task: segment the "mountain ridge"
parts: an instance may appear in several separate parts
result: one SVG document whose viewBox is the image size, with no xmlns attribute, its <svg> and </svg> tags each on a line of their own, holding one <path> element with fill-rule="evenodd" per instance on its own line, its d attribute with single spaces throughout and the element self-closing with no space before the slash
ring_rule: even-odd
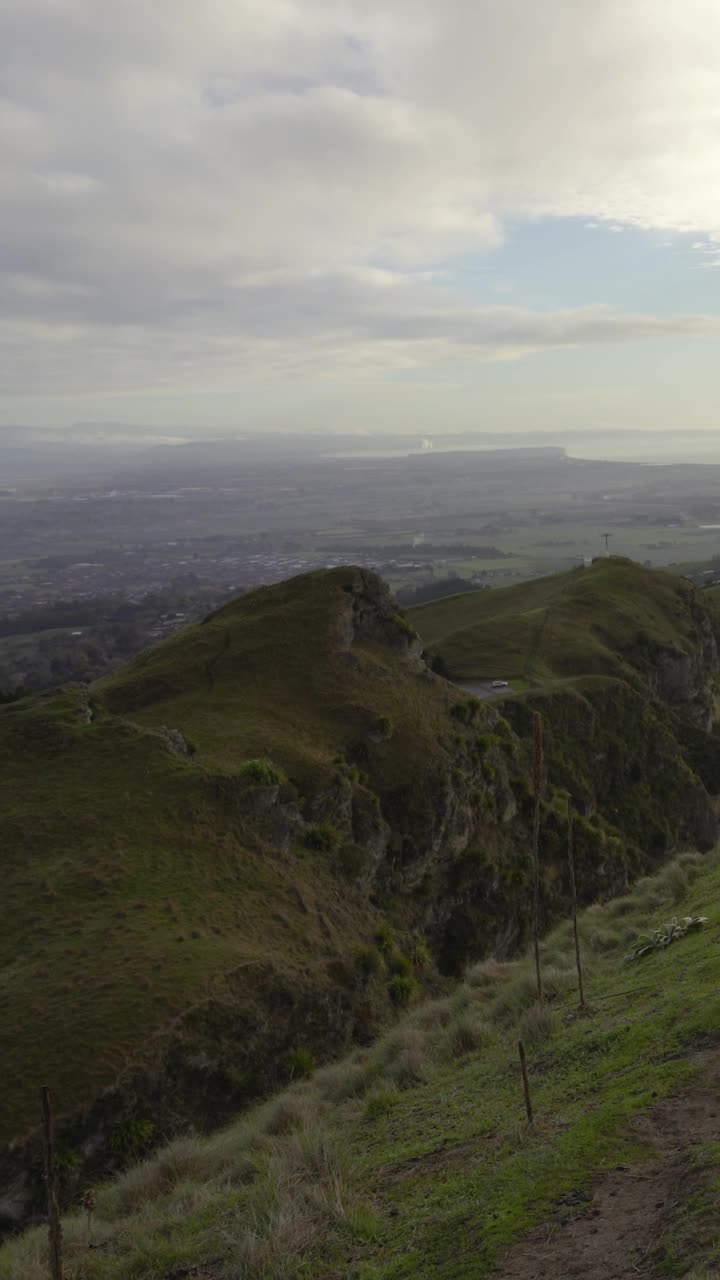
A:
<svg viewBox="0 0 720 1280">
<path fill-rule="evenodd" d="M 536 706 L 545 718 L 549 785 L 543 807 L 543 920 L 549 924 L 565 903 L 564 798 L 569 791 L 576 803 L 578 880 L 582 901 L 615 893 L 685 843 L 709 848 L 716 835 L 716 771 L 691 767 L 710 752 L 714 689 L 710 639 L 716 644 L 715 616 L 685 582 L 661 583 L 669 613 L 660 651 L 696 661 L 700 680 L 685 719 L 638 670 L 590 675 L 483 706 L 428 668 L 418 637 L 375 574 L 353 567 L 316 573 L 247 595 L 146 653 L 100 684 L 21 700 L 0 709 L 0 752 L 9 802 L 1 817 L 9 920 L 0 961 L 0 1026 L 14 1029 L 7 1059 L 24 1067 L 0 1109 L 0 1130 L 9 1147 L 0 1163 L 0 1211 L 8 1225 L 23 1219 L 42 1193 L 33 1166 L 35 1092 L 40 1077 L 57 1085 L 63 1139 L 77 1156 L 73 1180 L 113 1169 L 149 1113 L 154 1119 L 148 1147 L 191 1123 L 206 1129 L 287 1079 L 298 1052 L 325 1059 L 372 1038 L 419 986 L 432 993 L 483 954 L 513 955 L 528 934 L 530 798 L 527 723 Z M 656 579 L 622 562 L 601 570 L 646 591 L 655 600 Z"/>
</svg>

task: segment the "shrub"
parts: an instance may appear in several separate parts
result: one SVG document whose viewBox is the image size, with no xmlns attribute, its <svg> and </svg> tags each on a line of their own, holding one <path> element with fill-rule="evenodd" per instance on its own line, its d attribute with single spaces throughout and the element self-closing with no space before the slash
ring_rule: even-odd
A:
<svg viewBox="0 0 720 1280">
<path fill-rule="evenodd" d="M 437 1046 L 437 1054 L 440 1059 L 446 1061 L 456 1059 L 477 1051 L 489 1040 L 489 1029 L 481 1023 L 465 1015 L 461 1015 L 449 1023 Z"/>
<path fill-rule="evenodd" d="M 130 1163 L 140 1159 L 151 1147 L 156 1130 L 156 1126 L 152 1120 L 134 1116 L 130 1116 L 116 1124 L 111 1136 L 111 1147 L 114 1155 L 124 1163 Z"/>
<path fill-rule="evenodd" d="M 665 949 L 674 942 L 684 937 L 690 932 L 701 930 L 708 919 L 704 916 L 696 917 L 690 916 L 680 917 L 676 916 L 664 926 L 654 929 L 648 934 L 641 935 L 637 945 L 625 957 L 626 962 L 639 959 L 653 952 Z"/>
<path fill-rule="evenodd" d="M 450 715 L 461 723 L 466 724 L 470 724 L 477 716 L 479 709 L 479 703 L 474 699 L 467 699 L 463 701 L 455 703 L 450 709 Z"/>
<path fill-rule="evenodd" d="M 413 965 L 417 968 L 425 968 L 431 964 L 431 955 L 429 949 L 426 944 L 422 939 L 418 939 L 414 943 L 412 948 L 411 957 Z"/>
<path fill-rule="evenodd" d="M 360 947 L 355 952 L 355 961 L 358 969 L 363 976 L 368 979 L 379 974 L 382 969 L 382 960 L 376 949 L 369 947 Z"/>
<path fill-rule="evenodd" d="M 319 1071 L 314 1078 L 314 1083 L 324 1100 L 337 1104 L 352 1098 L 359 1097 L 366 1092 L 373 1079 L 373 1069 L 369 1061 L 345 1061 Z"/>
<path fill-rule="evenodd" d="M 489 958 L 476 963 L 469 968 L 466 974 L 466 982 L 471 987 L 489 991 L 497 987 L 499 983 L 508 981 L 515 973 L 515 966 L 509 962 L 501 962 L 494 958 Z"/>
<path fill-rule="evenodd" d="M 267 786 L 280 785 L 285 782 L 285 775 L 282 769 L 267 758 L 254 758 L 246 761 L 239 767 L 239 776 L 244 780 Z"/>
<path fill-rule="evenodd" d="M 373 936 L 379 950 L 384 953 L 390 953 L 394 946 L 394 936 L 392 931 L 388 925 L 383 924 L 377 927 Z"/>
<path fill-rule="evenodd" d="M 427 1066 L 426 1055 L 420 1047 L 409 1046 L 400 1052 L 396 1059 L 388 1066 L 386 1073 L 388 1080 L 402 1090 L 413 1088 L 425 1081 L 427 1076 Z"/>
<path fill-rule="evenodd" d="M 280 1095 L 263 1107 L 260 1114 L 261 1120 L 261 1129 L 266 1134 L 272 1136 L 281 1136 L 295 1131 L 312 1128 L 317 1124 L 320 1114 L 323 1109 L 318 1098 L 295 1087 Z"/>
<path fill-rule="evenodd" d="M 394 730 L 394 726 L 392 720 L 386 715 L 379 715 L 375 721 L 373 728 L 373 733 L 387 741 L 391 737 Z"/>
<path fill-rule="evenodd" d="M 337 870 L 341 875 L 350 880 L 358 879 L 367 867 L 368 857 L 367 851 L 362 846 L 352 843 L 341 846 L 337 853 L 336 862 Z"/>
<path fill-rule="evenodd" d="M 291 1079 L 304 1078 L 310 1077 L 315 1069 L 315 1059 L 312 1051 L 306 1048 L 297 1048 L 289 1053 L 288 1058 L 288 1066 Z"/>
<path fill-rule="evenodd" d="M 404 954 L 398 951 L 393 951 L 387 958 L 387 963 L 388 971 L 392 974 L 409 977 L 412 976 L 413 968 L 411 960 Z"/>
<path fill-rule="evenodd" d="M 676 861 L 668 865 L 661 874 L 661 880 L 667 889 L 671 901 L 675 906 L 684 898 L 689 887 L 689 879 L 685 868 Z"/>
<path fill-rule="evenodd" d="M 423 1031 L 432 1032 L 439 1028 L 445 1028 L 451 1021 L 453 1016 L 449 1000 L 440 999 L 421 1004 L 409 1017 L 408 1024 Z"/>
<path fill-rule="evenodd" d="M 368 1119 L 374 1119 L 387 1113 L 402 1099 L 399 1090 L 384 1086 L 378 1086 L 367 1095 L 365 1114 Z"/>
<path fill-rule="evenodd" d="M 557 1032 L 560 1026 L 560 1018 L 557 1010 L 545 1004 L 536 1004 L 526 1012 L 520 1023 L 519 1030 L 519 1036 L 528 1047 L 535 1048 L 546 1042 L 553 1035 Z"/>
<path fill-rule="evenodd" d="M 303 841 L 306 847 L 318 852 L 332 852 L 340 845 L 341 836 L 330 823 L 315 823 L 308 826 L 304 832 Z"/>
<path fill-rule="evenodd" d="M 411 1001 L 417 991 L 417 983 L 410 977 L 405 975 L 395 974 L 390 980 L 388 984 L 388 992 L 391 1000 L 397 1007 L 406 1007 Z"/>
</svg>

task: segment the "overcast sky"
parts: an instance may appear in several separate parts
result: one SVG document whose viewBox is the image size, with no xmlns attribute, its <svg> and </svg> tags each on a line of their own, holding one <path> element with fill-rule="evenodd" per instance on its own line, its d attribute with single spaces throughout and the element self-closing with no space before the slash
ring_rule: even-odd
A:
<svg viewBox="0 0 720 1280">
<path fill-rule="evenodd" d="M 141 0 L 0 0 L 0 424 L 64 429 L 77 422 L 115 421 L 212 433 L 260 427 L 419 430 L 717 426 L 720 337 L 720 11 L 718 0 Z"/>
</svg>

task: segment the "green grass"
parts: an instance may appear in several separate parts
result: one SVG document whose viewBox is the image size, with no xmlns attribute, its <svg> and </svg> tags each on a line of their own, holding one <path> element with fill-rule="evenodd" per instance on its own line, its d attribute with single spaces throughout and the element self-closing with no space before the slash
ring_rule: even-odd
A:
<svg viewBox="0 0 720 1280">
<path fill-rule="evenodd" d="M 638 647 L 659 646 L 689 653 L 696 642 L 694 604 L 703 600 L 688 583 L 664 571 L 650 571 L 630 562 L 611 558 L 598 560 L 591 566 L 504 588 L 449 597 L 410 609 L 408 614 L 430 651 L 439 655 L 456 678 L 497 677 L 544 682 L 551 678 L 584 675 L 628 676 L 634 660 L 626 654 Z"/>
<path fill-rule="evenodd" d="M 257 592 L 224 609 L 206 625 L 190 627 L 92 690 L 94 720 L 86 722 L 86 691 L 76 689 L 22 700 L 0 708 L 3 928 L 0 935 L 0 1055 L 6 1084 L 0 1094 L 0 1143 L 21 1138 L 37 1125 L 37 1087 L 50 1082 L 65 1116 L 114 1085 L 131 1065 L 152 1071 L 193 1009 L 217 1009 L 229 1028 L 235 1019 L 247 1015 L 251 1030 L 239 1038 L 236 1060 L 222 1064 L 217 1101 L 242 1099 L 242 1075 L 262 1035 L 275 983 L 294 1009 L 330 998 L 338 989 L 332 963 L 344 962 L 352 971 L 354 950 L 370 941 L 382 913 L 335 868 L 334 840 L 338 822 L 344 830 L 348 818 L 308 814 L 308 832 L 325 836 L 322 850 L 303 847 L 302 824 L 284 852 L 282 814 L 264 819 L 251 789 L 263 780 L 280 784 L 289 775 L 286 800 L 301 805 L 319 793 L 345 795 L 350 772 L 341 762 L 385 715 L 393 724 L 391 739 L 370 745 L 361 793 L 372 824 L 377 794 L 449 770 L 459 728 L 447 713 L 456 695 L 423 679 L 388 643 L 354 643 L 352 655 L 341 646 L 341 611 L 351 605 L 345 588 L 353 570 L 323 573 Z M 178 728 L 198 749 L 190 762 L 170 752 L 160 731 Z M 213 1024 L 211 1039 L 220 1053 L 221 1034 Z M 225 1067 L 241 1081 L 234 1095 Z M 202 1031 L 187 1031 L 196 1052 Z"/>
<path fill-rule="evenodd" d="M 720 871 L 717 860 L 688 855 L 655 877 L 641 882 L 625 898 L 584 912 L 580 922 L 592 1016 L 577 1017 L 570 927 L 564 924 L 545 939 L 542 951 L 551 1008 L 542 1037 L 527 1045 L 537 1125 L 526 1128 L 515 1044 L 534 1007 L 529 962 L 479 964 L 450 997 L 415 1009 L 380 1043 L 298 1085 L 211 1139 L 178 1143 L 99 1191 L 93 1250 L 87 1250 L 82 1217 L 66 1220 L 67 1261 L 86 1280 L 153 1280 L 194 1267 L 209 1280 L 332 1280 L 447 1280 L 488 1278 L 507 1247 L 549 1214 L 559 1194 L 588 1187 L 591 1178 L 616 1165 L 651 1163 L 655 1154 L 632 1136 L 629 1121 L 676 1089 L 690 1088 L 699 1066 L 695 1056 L 720 1019 L 720 950 L 715 942 L 720 909 Z M 660 1274 L 684 1276 L 694 1263 L 698 1277 L 717 1262 L 717 1145 L 694 1152 L 702 1176 L 681 1212 L 673 1214 Z M 706 929 L 633 966 L 622 958 L 637 933 L 679 911 L 710 916 Z M 36 1231 L 0 1250 L 1 1280 L 44 1280 L 45 1232 Z"/>
<path fill-rule="evenodd" d="M 250 593 L 222 609 L 208 622 L 187 628 L 166 642 L 144 653 L 124 670 L 98 683 L 97 696 L 113 712 L 145 725 L 171 724 L 195 740 L 205 762 L 233 769 L 256 755 L 275 759 L 291 777 L 312 779 L 342 751 L 369 731 L 379 717 L 389 717 L 396 730 L 383 752 L 384 775 L 406 777 L 434 752 L 448 706 L 442 694 L 403 669 L 395 654 L 378 640 L 353 645 L 354 664 L 343 649 L 339 618 L 350 602 L 347 589 L 358 571 L 346 569 L 317 572 Z"/>
</svg>

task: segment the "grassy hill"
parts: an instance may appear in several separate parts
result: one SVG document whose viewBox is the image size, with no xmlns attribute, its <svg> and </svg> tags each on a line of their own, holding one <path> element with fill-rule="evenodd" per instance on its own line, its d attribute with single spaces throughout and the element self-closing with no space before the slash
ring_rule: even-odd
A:
<svg viewBox="0 0 720 1280">
<path fill-rule="evenodd" d="M 648 570 L 620 557 L 595 560 L 592 565 L 511 587 L 446 598 L 408 611 L 429 652 L 440 657 L 453 678 L 498 677 L 538 683 L 581 675 L 607 675 L 632 679 L 638 670 L 646 673 L 660 650 L 690 657 L 710 634 L 708 611 L 692 585 L 668 572 Z"/>
<path fill-rule="evenodd" d="M 713 712 L 713 627 L 691 587 L 619 561 L 588 570 L 595 622 L 589 629 L 580 594 L 575 597 L 576 632 L 598 647 L 601 615 L 612 622 L 600 646 L 617 669 L 501 705 L 481 705 L 429 671 L 419 657 L 421 643 L 375 575 L 351 568 L 309 575 L 249 594 L 149 651 L 108 680 L 0 705 L 0 836 L 4 911 L 0 955 L 0 1056 L 6 1068 L 0 1112 L 0 1223 L 16 1221 L 43 1200 L 36 1135 L 38 1086 L 50 1082 L 58 1099 L 66 1194 L 186 1128 L 209 1129 L 304 1068 L 368 1042 L 424 989 L 439 990 L 477 956 L 513 953 L 527 936 L 530 903 L 528 845 L 533 810 L 528 780 L 528 718 L 540 699 L 545 717 L 548 779 L 541 820 L 545 855 L 541 909 L 548 925 L 565 909 L 567 890 L 563 819 L 568 792 L 576 804 L 578 882 L 582 902 L 616 893 L 679 848 L 711 844 L 718 824 L 710 794 L 720 793 L 718 745 L 703 726 Z M 531 614 L 539 592 L 566 591 L 566 579 L 529 584 Z"/>
<path fill-rule="evenodd" d="M 350 570 L 315 575 L 250 595 L 146 654 L 119 675 L 90 690 L 78 686 L 0 706 L 1 838 L 4 926 L 0 940 L 0 1051 L 7 1075 L 0 1102 L 0 1144 L 6 1145 L 0 1176 L 0 1219 L 41 1194 L 39 1175 L 22 1141 L 37 1128 L 37 1086 L 49 1079 L 68 1127 L 64 1139 L 74 1165 L 119 1160 L 191 1117 L 199 1125 L 214 1123 L 290 1074 L 296 1050 L 327 1056 L 377 1029 L 413 982 L 411 961 L 390 959 L 377 978 L 362 969 L 375 958 L 374 933 L 389 915 L 409 950 L 429 907 L 406 901 L 385 855 L 395 806 L 412 822 L 412 797 L 445 786 L 451 770 L 478 733 L 449 714 L 458 696 L 412 656 L 416 641 L 378 580 Z M 442 794 L 435 812 L 436 863 L 443 859 Z M 425 821 L 414 815 L 422 840 Z"/>
<path fill-rule="evenodd" d="M 68 1272 L 85 1280 L 157 1280 L 190 1275 L 202 1280 L 460 1280 L 535 1277 L 646 1276 L 708 1280 L 720 1267 L 717 1220 L 720 1191 L 720 1048 L 720 953 L 716 937 L 720 906 L 718 862 L 687 854 L 627 895 L 580 918 L 590 1012 L 579 1014 L 570 926 L 563 924 L 545 939 L 542 950 L 547 1002 L 536 1003 L 529 960 L 477 964 L 452 993 L 415 1009 L 375 1045 L 295 1085 L 208 1140 L 182 1139 L 101 1189 L 90 1229 L 80 1212 L 65 1220 Z M 0 1250 L 1 1280 L 45 1280 L 46 1232 L 38 1230 Z M 707 926 L 632 964 L 623 959 L 640 934 L 676 915 L 709 916 Z M 535 1121 L 526 1123 L 517 1052 L 518 1035 L 526 1042 Z"/>
</svg>

